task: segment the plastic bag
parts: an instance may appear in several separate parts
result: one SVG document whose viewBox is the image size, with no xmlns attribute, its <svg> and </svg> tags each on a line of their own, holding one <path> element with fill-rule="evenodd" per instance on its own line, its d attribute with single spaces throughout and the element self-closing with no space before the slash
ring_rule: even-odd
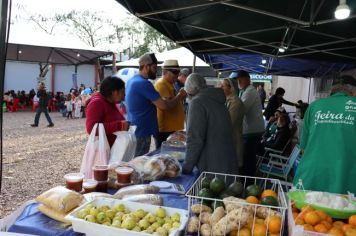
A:
<svg viewBox="0 0 356 236">
<path fill-rule="evenodd" d="M 53 188 L 43 193 L 36 198 L 36 202 L 37 201 L 43 204 L 53 210 L 57 212 L 66 213 L 80 205 L 83 199 L 82 195 L 78 193 L 68 189 L 62 186 L 58 186 L 58 187 Z"/>
<path fill-rule="evenodd" d="M 167 143 L 168 143 L 173 146 L 180 147 L 185 147 L 186 145 L 187 140 L 187 136 L 185 131 L 177 131 L 167 137 Z"/>
<path fill-rule="evenodd" d="M 176 177 L 180 175 L 181 175 L 182 169 L 182 168 L 178 160 L 175 158 L 167 154 L 161 154 L 163 153 L 153 156 L 153 159 L 162 160 L 165 166 L 165 176 L 168 177 Z"/>
<path fill-rule="evenodd" d="M 131 126 L 128 131 L 120 131 L 113 133 L 117 136 L 113 145 L 111 149 L 110 156 L 109 164 L 111 164 L 115 163 L 120 164 L 122 160 L 123 161 L 127 162 L 133 159 L 136 149 L 136 138 L 135 134 L 136 126 Z"/>
<path fill-rule="evenodd" d="M 84 174 L 86 179 L 93 179 L 93 172 L 92 167 L 96 165 L 107 165 L 110 154 L 110 147 L 106 136 L 104 127 L 102 123 L 98 123 L 100 124 L 95 124 L 92 130 L 88 140 L 82 160 L 80 172 Z M 96 136 L 96 131 L 99 127 L 99 136 Z"/>
<path fill-rule="evenodd" d="M 163 161 L 159 159 L 152 157 L 146 163 L 145 161 L 143 173 L 144 173 L 144 180 L 148 180 L 151 181 L 156 180 L 164 176 L 165 174 L 165 172 L 166 166 L 165 166 Z"/>
</svg>

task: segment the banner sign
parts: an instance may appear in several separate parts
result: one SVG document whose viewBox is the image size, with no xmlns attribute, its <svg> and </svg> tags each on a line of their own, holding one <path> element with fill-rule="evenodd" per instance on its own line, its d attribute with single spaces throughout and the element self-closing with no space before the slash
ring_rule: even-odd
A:
<svg viewBox="0 0 356 236">
<path fill-rule="evenodd" d="M 271 81 L 272 79 L 272 75 L 268 75 L 256 74 L 250 74 L 251 81 L 252 80 L 267 81 Z"/>
</svg>

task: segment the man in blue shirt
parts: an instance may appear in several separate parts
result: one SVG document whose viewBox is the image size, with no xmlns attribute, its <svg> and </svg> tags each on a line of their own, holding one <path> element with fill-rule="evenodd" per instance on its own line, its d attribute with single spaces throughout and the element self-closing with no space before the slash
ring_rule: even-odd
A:
<svg viewBox="0 0 356 236">
<path fill-rule="evenodd" d="M 126 102 L 128 114 L 128 119 L 132 125 L 138 126 L 135 133 L 137 141 L 136 152 L 135 156 L 145 155 L 149 150 L 151 142 L 151 136 L 158 134 L 157 112 L 156 107 L 162 110 L 168 110 L 176 106 L 177 103 L 182 101 L 186 97 L 186 93 L 183 89 L 173 98 L 168 100 L 161 98 L 158 92 L 154 88 L 152 83 L 148 79 L 154 80 L 156 78 L 158 61 L 153 53 L 146 53 L 139 58 L 139 73 L 130 79 L 128 81 L 126 85 Z"/>
</svg>

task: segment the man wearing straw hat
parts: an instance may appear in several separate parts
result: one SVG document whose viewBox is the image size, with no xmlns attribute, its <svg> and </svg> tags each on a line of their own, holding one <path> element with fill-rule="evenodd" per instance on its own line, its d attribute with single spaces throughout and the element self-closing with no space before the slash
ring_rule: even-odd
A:
<svg viewBox="0 0 356 236">
<path fill-rule="evenodd" d="M 156 148 L 160 148 L 162 142 L 166 140 L 170 134 L 176 131 L 184 129 L 184 123 L 185 117 L 183 103 L 179 101 L 172 109 L 168 110 L 157 109 L 157 117 L 159 130 L 158 134 L 154 136 L 156 143 Z M 174 85 L 177 80 L 178 76 L 180 72 L 180 68 L 177 60 L 165 60 L 162 68 L 162 72 L 163 76 L 155 84 L 155 88 L 163 99 L 170 100 L 177 95 Z"/>
</svg>

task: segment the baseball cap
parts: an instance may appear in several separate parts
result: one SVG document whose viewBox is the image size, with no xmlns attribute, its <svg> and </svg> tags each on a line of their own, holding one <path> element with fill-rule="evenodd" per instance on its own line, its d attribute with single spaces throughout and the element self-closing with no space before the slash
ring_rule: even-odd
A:
<svg viewBox="0 0 356 236">
<path fill-rule="evenodd" d="M 147 53 L 143 55 L 139 58 L 139 66 L 141 66 L 151 64 L 158 64 L 163 62 L 159 62 L 155 56 L 155 54 L 153 53 Z"/>
<path fill-rule="evenodd" d="M 234 79 L 237 78 L 237 72 L 232 72 L 229 76 L 230 79 Z"/>
<path fill-rule="evenodd" d="M 340 84 L 348 84 L 356 87 L 356 79 L 354 77 L 347 75 L 343 75 L 345 76 L 342 76 L 337 79 L 336 78 L 333 82 L 333 85 Z"/>
</svg>

